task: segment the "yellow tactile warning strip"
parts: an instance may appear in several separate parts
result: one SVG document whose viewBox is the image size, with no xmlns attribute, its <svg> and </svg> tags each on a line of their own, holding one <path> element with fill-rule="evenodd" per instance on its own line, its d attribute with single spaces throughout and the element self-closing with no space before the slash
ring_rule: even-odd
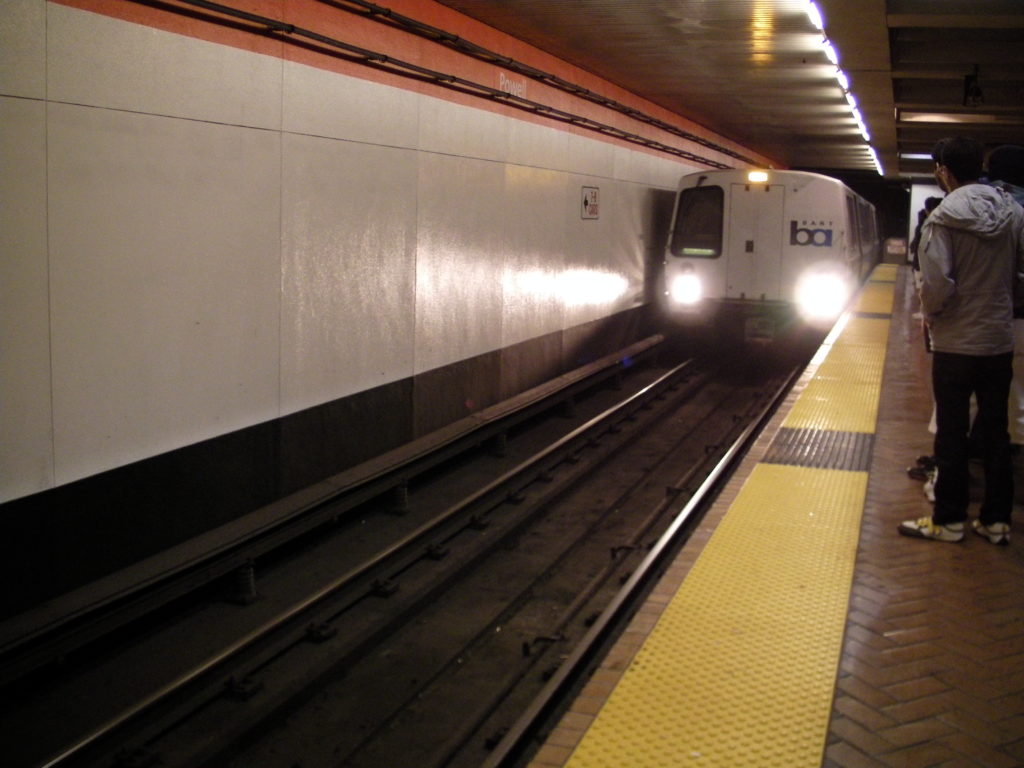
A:
<svg viewBox="0 0 1024 768">
<path fill-rule="evenodd" d="M 830 429 L 859 432 L 873 432 L 875 428 L 890 320 L 873 317 L 860 317 L 852 314 L 838 337 L 827 350 L 827 355 L 786 418 L 784 427 L 796 429 Z M 891 312 L 893 285 L 869 283 L 866 288 L 884 287 L 890 293 L 889 306 Z M 864 304 L 863 293 L 857 309 Z M 879 304 L 876 296 L 869 300 Z"/>
<path fill-rule="evenodd" d="M 775 464 L 763 460 L 756 464 L 704 549 L 567 762 L 573 768 L 641 768 L 667 766 L 818 768 L 824 751 L 868 477 L 867 472 Z M 808 398 L 816 402 L 805 408 L 814 429 L 838 432 L 873 432 L 886 342 L 887 320 L 852 316 L 845 328 L 825 342 L 822 360 L 797 398 L 790 415 Z M 872 283 L 862 295 L 856 311 L 878 313 L 886 298 L 879 287 L 889 291 L 889 308 L 893 286 Z M 858 418 L 854 430 L 842 408 L 871 412 Z"/>
<path fill-rule="evenodd" d="M 860 298 L 860 306 L 858 311 L 869 313 L 875 313 L 888 315 L 892 313 L 893 297 L 893 286 L 884 282 L 869 282 L 865 286 Z"/>
<path fill-rule="evenodd" d="M 894 299 L 896 265 L 879 265 L 861 290 L 849 315 L 834 329 L 815 356 L 816 370 L 787 415 L 782 426 L 788 429 L 811 429 L 874 433 Z"/>
<path fill-rule="evenodd" d="M 868 474 L 761 464 L 757 466 L 705 550 L 568 764 L 581 767 L 720 766 L 724 768 L 820 766 L 827 731 Z"/>
<path fill-rule="evenodd" d="M 875 266 L 869 278 L 870 283 L 890 282 L 895 284 L 899 270 L 899 265 L 895 263 L 883 263 Z"/>
</svg>

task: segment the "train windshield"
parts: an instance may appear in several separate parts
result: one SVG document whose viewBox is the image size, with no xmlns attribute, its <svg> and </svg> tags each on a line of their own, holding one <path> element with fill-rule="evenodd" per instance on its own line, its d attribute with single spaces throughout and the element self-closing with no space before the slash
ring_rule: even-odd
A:
<svg viewBox="0 0 1024 768">
<path fill-rule="evenodd" d="M 722 252 L 723 213 L 724 207 L 724 190 L 717 186 L 686 188 L 679 195 L 674 228 L 670 244 L 670 250 L 673 255 L 685 257 L 718 258 Z"/>
</svg>

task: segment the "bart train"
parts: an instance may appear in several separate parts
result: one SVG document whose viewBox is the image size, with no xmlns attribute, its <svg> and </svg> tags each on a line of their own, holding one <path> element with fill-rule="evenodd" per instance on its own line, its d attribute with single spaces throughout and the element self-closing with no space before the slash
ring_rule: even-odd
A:
<svg viewBox="0 0 1024 768">
<path fill-rule="evenodd" d="M 751 342 L 773 341 L 782 329 L 797 326 L 819 328 L 830 326 L 882 254 L 874 205 L 834 178 L 814 173 L 796 171 L 730 170 L 691 173 L 680 180 L 664 262 L 664 293 L 669 317 L 685 325 L 713 326 Z"/>
</svg>

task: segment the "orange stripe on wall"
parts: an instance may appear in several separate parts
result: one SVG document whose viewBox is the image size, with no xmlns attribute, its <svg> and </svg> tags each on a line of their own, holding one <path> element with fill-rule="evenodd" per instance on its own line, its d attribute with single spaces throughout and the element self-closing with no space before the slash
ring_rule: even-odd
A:
<svg viewBox="0 0 1024 768">
<path fill-rule="evenodd" d="M 360 14 L 347 12 L 317 0 L 225 0 L 224 6 L 281 21 L 359 47 L 494 88 L 499 88 L 500 75 L 524 86 L 526 98 L 612 126 L 735 167 L 737 160 L 616 112 L 405 31 Z M 253 24 L 242 30 L 184 15 L 196 8 L 169 0 L 164 5 L 185 11 L 181 13 L 124 0 L 49 0 L 59 4 L 190 37 L 422 93 L 504 115 L 643 150 L 663 158 L 673 156 L 545 118 L 521 110 L 353 61 L 336 50 L 316 51 L 270 36 Z M 572 82 L 689 132 L 776 167 L 782 166 L 755 152 L 512 37 L 429 0 L 393 0 L 386 6 L 395 12 L 452 33 L 481 46 Z M 236 20 L 227 20 L 230 25 L 245 24 Z"/>
<path fill-rule="evenodd" d="M 49 0 L 54 3 L 100 14 L 137 24 L 266 55 L 282 57 L 284 45 L 279 41 L 255 35 L 248 31 L 234 30 L 173 12 L 167 11 L 125 0 Z M 232 0 L 232 5 L 239 10 L 274 18 L 281 18 L 283 8 L 289 0 Z M 166 4 L 188 10 L 186 5 L 176 5 L 172 0 Z"/>
</svg>

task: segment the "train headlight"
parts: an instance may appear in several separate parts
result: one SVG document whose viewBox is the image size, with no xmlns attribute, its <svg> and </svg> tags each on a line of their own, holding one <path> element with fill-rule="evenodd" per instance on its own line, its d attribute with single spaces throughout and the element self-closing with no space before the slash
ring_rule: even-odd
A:
<svg viewBox="0 0 1024 768">
<path fill-rule="evenodd" d="M 798 284 L 796 294 L 796 302 L 803 316 L 810 320 L 827 320 L 836 318 L 846 305 L 850 297 L 850 287 L 848 282 L 842 275 L 832 272 L 816 272 L 805 275 Z"/>
<path fill-rule="evenodd" d="M 696 304 L 701 300 L 703 293 L 701 281 L 695 273 L 691 272 L 684 272 L 674 278 L 670 287 L 670 295 L 674 302 L 684 305 L 692 305 Z"/>
</svg>

